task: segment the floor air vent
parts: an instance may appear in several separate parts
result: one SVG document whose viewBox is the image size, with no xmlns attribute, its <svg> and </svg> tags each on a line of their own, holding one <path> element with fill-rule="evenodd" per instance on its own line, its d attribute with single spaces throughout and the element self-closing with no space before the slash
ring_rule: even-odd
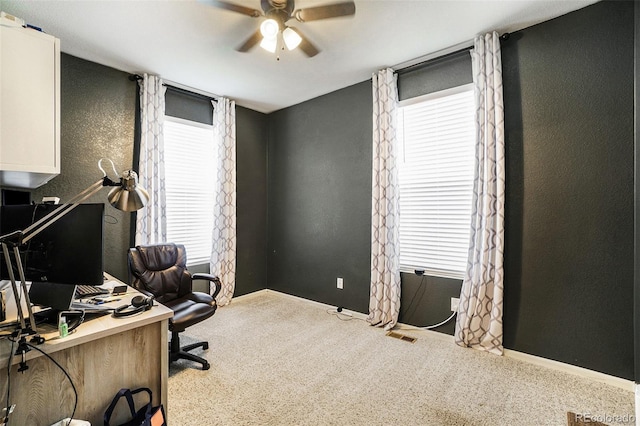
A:
<svg viewBox="0 0 640 426">
<path fill-rule="evenodd" d="M 408 342 L 413 343 L 418 339 L 411 337 L 392 331 L 389 331 L 386 335 L 394 338 L 402 340 Z"/>
</svg>

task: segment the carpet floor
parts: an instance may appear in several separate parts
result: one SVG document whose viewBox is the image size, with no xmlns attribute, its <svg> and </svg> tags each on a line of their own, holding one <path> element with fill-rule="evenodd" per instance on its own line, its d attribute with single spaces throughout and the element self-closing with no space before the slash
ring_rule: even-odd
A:
<svg viewBox="0 0 640 426">
<path fill-rule="evenodd" d="M 418 338 L 415 344 L 386 336 L 384 331 L 356 318 L 349 320 L 330 314 L 325 306 L 274 292 L 265 291 L 235 299 L 230 305 L 219 309 L 213 317 L 188 329 L 182 336 L 182 345 L 203 339 L 209 341 L 210 349 L 193 351 L 209 360 L 212 369 L 204 372 L 191 362 L 180 360 L 170 366 L 168 409 L 170 425 L 379 425 L 567 425 L 567 412 L 587 414 L 596 420 L 605 418 L 607 424 L 633 424 L 634 392 L 513 359 L 462 348 L 430 332 L 402 330 L 403 334 Z"/>
</svg>

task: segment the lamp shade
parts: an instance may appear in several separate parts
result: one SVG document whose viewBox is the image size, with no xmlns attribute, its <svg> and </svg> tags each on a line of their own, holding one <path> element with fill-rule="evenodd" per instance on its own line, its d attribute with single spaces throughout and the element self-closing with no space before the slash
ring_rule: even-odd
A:
<svg viewBox="0 0 640 426">
<path fill-rule="evenodd" d="M 283 38 L 285 44 L 289 50 L 294 50 L 301 43 L 302 39 L 300 35 L 293 29 L 288 26 L 283 32 Z"/>
<path fill-rule="evenodd" d="M 261 23 L 260 29 L 261 33 L 264 38 L 275 38 L 280 30 L 280 26 L 278 22 L 274 19 L 267 19 Z"/>
<path fill-rule="evenodd" d="M 277 48 L 277 44 L 278 42 L 277 37 L 269 38 L 264 37 L 260 44 L 262 48 L 272 53 L 275 53 Z"/>
<path fill-rule="evenodd" d="M 136 211 L 144 207 L 149 202 L 149 194 L 145 189 L 138 185 L 138 177 L 136 172 L 131 170 L 124 171 L 120 179 L 121 183 L 121 186 L 114 187 L 109 193 L 107 198 L 110 204 L 117 209 L 120 210 L 129 212 Z"/>
</svg>

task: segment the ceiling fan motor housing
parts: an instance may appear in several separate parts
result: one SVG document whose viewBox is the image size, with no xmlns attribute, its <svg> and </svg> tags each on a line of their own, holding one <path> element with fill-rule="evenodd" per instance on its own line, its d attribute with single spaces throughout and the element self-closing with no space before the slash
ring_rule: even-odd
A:
<svg viewBox="0 0 640 426">
<path fill-rule="evenodd" d="M 273 19 L 278 23 L 279 31 L 283 31 L 285 27 L 285 23 L 291 18 L 291 14 L 295 5 L 293 0 L 261 0 L 261 6 L 267 19 Z"/>
</svg>

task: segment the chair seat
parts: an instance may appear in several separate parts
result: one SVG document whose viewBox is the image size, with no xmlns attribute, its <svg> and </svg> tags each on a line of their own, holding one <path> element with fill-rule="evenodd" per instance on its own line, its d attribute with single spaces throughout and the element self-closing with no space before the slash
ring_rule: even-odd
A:
<svg viewBox="0 0 640 426">
<path fill-rule="evenodd" d="M 182 332 L 187 328 L 214 315 L 217 308 L 215 300 L 209 294 L 198 292 L 193 292 L 184 297 L 180 298 L 164 303 L 168 307 L 174 311 L 174 315 L 170 322 L 170 327 L 171 331 Z"/>
</svg>

